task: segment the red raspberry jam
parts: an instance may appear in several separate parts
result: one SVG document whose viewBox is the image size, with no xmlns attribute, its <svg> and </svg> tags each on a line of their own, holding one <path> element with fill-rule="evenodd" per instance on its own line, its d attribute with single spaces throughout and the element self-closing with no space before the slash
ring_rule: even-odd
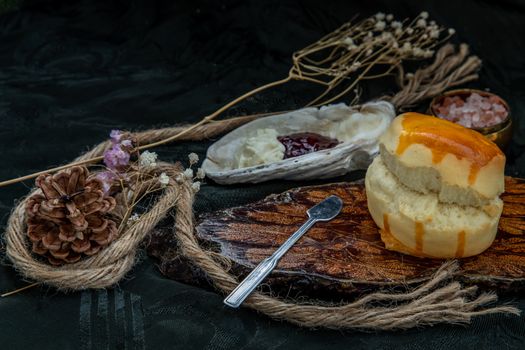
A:
<svg viewBox="0 0 525 350">
<path fill-rule="evenodd" d="M 315 133 L 307 132 L 299 133 L 276 137 L 285 147 L 284 159 L 295 157 L 314 152 L 321 150 L 332 148 L 339 144 L 338 140 L 327 137 Z"/>
</svg>

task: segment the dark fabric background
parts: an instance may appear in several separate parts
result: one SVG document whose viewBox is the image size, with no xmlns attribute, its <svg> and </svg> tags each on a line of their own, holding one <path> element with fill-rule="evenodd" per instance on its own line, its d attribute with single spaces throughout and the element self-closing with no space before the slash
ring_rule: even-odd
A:
<svg viewBox="0 0 525 350">
<path fill-rule="evenodd" d="M 329 1 L 143 1 L 80 1 L 76 2 L 26 1 L 19 11 L 2 14 L 0 20 L 0 179 L 10 178 L 67 162 L 92 145 L 104 140 L 112 128 L 135 130 L 195 121 L 243 92 L 286 75 L 292 52 L 316 40 L 359 13 L 364 16 L 381 11 L 403 18 L 427 9 L 434 20 L 457 30 L 456 40 L 467 42 L 484 63 L 479 81 L 469 85 L 493 90 L 508 100 L 517 126 L 512 146 L 507 150 L 509 175 L 525 177 L 525 1 L 510 1 Z M 439 326 L 402 332 L 367 333 L 301 329 L 243 309 L 232 311 L 222 305 L 222 295 L 166 279 L 158 271 L 152 258 L 144 257 L 142 261 L 118 287 L 106 290 L 64 294 L 46 287 L 38 287 L 0 300 L 0 349 L 192 349 L 333 349 L 340 348 L 367 349 L 524 348 L 525 317 L 480 316 L 469 326 Z M 199 213 L 241 204 L 294 187 L 297 183 L 275 181 L 257 186 L 222 187 L 207 183 L 199 193 L 196 208 Z M 297 108 L 314 95 L 315 88 L 302 84 L 290 84 L 251 99 L 231 111 L 230 115 Z M 16 199 L 26 194 L 32 181 L 0 189 L 0 212 L 3 226 Z M 203 157 L 209 142 L 165 146 L 157 150 L 163 160 L 185 159 L 191 150 Z M 0 268 L 0 291 L 5 292 L 27 285 L 6 261 Z M 365 100 L 393 90 L 392 82 L 387 80 L 364 88 Z M 525 298 L 515 295 L 501 299 L 525 310 Z M 362 176 L 362 171 L 342 178 L 348 181 Z"/>
</svg>

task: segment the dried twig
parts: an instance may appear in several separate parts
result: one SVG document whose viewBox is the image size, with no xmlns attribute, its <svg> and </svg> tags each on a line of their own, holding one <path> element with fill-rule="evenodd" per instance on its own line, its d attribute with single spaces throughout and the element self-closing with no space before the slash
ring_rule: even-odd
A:
<svg viewBox="0 0 525 350">
<path fill-rule="evenodd" d="M 34 287 L 40 284 L 39 282 L 35 282 L 35 283 L 30 284 L 12 291 L 1 294 L 0 297 L 5 297 L 13 295 L 23 291 Z"/>
</svg>

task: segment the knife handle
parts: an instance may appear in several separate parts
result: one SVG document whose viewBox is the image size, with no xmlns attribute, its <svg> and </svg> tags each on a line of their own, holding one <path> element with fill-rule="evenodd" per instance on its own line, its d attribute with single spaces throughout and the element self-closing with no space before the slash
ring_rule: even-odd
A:
<svg viewBox="0 0 525 350">
<path fill-rule="evenodd" d="M 268 257 L 261 262 L 228 296 L 224 299 L 224 303 L 229 306 L 235 308 L 239 307 L 242 303 L 250 294 L 274 268 L 279 260 L 273 257 Z"/>
<path fill-rule="evenodd" d="M 242 303 L 249 295 L 270 273 L 275 267 L 281 258 L 302 236 L 316 221 L 316 219 L 310 218 L 293 234 L 269 257 L 261 261 L 257 267 L 224 299 L 224 303 L 229 306 L 235 308 L 239 307 Z"/>
</svg>

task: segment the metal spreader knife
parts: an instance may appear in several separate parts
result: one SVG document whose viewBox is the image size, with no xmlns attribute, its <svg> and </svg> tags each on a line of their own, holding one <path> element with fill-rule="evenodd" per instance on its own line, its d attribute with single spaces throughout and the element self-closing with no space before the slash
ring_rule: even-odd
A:
<svg viewBox="0 0 525 350">
<path fill-rule="evenodd" d="M 342 201 L 339 197 L 332 195 L 308 210 L 307 212 L 309 219 L 294 233 L 269 257 L 263 260 L 224 300 L 224 303 L 229 306 L 235 308 L 239 307 L 242 303 L 251 293 L 268 275 L 275 267 L 282 256 L 318 221 L 328 221 L 336 217 L 340 212 L 343 205 Z"/>
</svg>

